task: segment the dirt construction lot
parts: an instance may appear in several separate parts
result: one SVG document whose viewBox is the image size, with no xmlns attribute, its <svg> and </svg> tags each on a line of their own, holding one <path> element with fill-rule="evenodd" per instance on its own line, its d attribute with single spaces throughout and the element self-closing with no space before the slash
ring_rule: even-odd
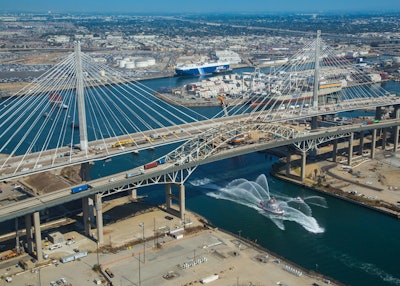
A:
<svg viewBox="0 0 400 286">
<path fill-rule="evenodd" d="M 61 278 L 72 285 L 95 285 L 96 280 L 101 286 L 111 282 L 115 285 L 200 285 L 203 279 L 213 277 L 218 280 L 213 281 L 211 285 L 311 285 L 315 283 L 323 284 L 321 279 L 307 275 L 305 271 L 282 260 L 275 257 L 266 251 L 254 248 L 244 241 L 217 229 L 205 228 L 197 215 L 187 212 L 185 230 L 180 219 L 165 212 L 160 208 L 153 208 L 149 210 L 143 210 L 128 218 L 109 224 L 104 227 L 105 244 L 99 246 L 99 253 L 96 252 L 98 246 L 94 240 L 83 236 L 75 231 L 64 233 L 64 239 L 73 239 L 75 243 L 68 245 L 64 244 L 61 248 L 54 250 L 45 248 L 44 252 L 50 256 L 47 262 L 39 269 L 35 268 L 28 271 L 22 271 L 13 266 L 11 270 L 1 269 L 0 274 L 4 277 L 11 276 L 13 280 L 10 285 L 37 285 L 40 278 L 41 285 L 48 285 L 52 282 L 62 282 Z M 82 252 L 88 250 L 88 256 L 75 261 L 62 264 L 59 259 L 73 253 L 78 249 Z M 98 263 L 102 266 L 103 274 L 93 271 L 92 267 Z M 113 209 L 113 203 L 109 203 L 103 206 L 107 213 Z M 166 234 L 168 230 L 176 231 L 176 238 Z M 154 233 L 159 233 L 158 237 L 154 238 Z M 106 268 L 112 277 L 105 273 Z M 119 204 L 123 203 L 123 199 L 119 199 Z M 126 201 L 126 205 L 132 205 Z M 146 238 L 144 243 L 142 237 Z"/>
</svg>

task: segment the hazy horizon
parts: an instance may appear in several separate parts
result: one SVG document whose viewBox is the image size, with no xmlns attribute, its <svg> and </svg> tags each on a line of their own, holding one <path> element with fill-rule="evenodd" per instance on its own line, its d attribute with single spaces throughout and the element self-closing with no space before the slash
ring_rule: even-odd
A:
<svg viewBox="0 0 400 286">
<path fill-rule="evenodd" d="M 329 1 L 307 0 L 300 1 L 296 0 L 285 0 L 270 2 L 255 0 L 204 0 L 200 2 L 184 0 L 172 0 L 134 1 L 130 2 L 120 1 L 88 0 L 82 1 L 78 0 L 62 1 L 59 2 L 50 0 L 16 0 L 12 1 L 4 1 L 0 6 L 0 13 L 14 12 L 59 13 L 117 13 L 130 14 L 134 13 L 143 14 L 169 14 L 192 13 L 200 14 L 211 13 L 268 13 L 337 13 L 341 14 L 346 13 L 370 13 L 374 14 L 385 13 L 395 13 L 400 12 L 400 1 L 386 0 L 377 1 L 375 0 L 356 0 L 352 1 L 344 0 Z"/>
</svg>

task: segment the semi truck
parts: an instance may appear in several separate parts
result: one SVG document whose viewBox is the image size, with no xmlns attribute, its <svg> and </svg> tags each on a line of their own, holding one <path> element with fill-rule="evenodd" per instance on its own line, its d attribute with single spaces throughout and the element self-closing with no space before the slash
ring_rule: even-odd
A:
<svg viewBox="0 0 400 286">
<path fill-rule="evenodd" d="M 131 171 L 133 172 L 126 173 L 126 178 L 129 178 L 140 175 L 140 174 L 144 174 L 145 172 L 145 170 L 143 169 L 138 169 L 140 170 Z"/>
<path fill-rule="evenodd" d="M 146 169 L 144 170 L 154 168 L 158 166 L 159 165 L 165 164 L 166 161 L 165 158 L 161 158 L 158 160 L 144 165 L 144 169 Z"/>
<path fill-rule="evenodd" d="M 73 194 L 88 190 L 90 187 L 90 185 L 86 184 L 84 185 L 78 186 L 71 189 L 71 194 Z"/>
</svg>

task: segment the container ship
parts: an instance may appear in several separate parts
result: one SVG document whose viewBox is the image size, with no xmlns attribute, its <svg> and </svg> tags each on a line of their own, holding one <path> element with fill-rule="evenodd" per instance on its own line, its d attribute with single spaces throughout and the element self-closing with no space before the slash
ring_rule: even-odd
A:
<svg viewBox="0 0 400 286">
<path fill-rule="evenodd" d="M 205 75 L 209 74 L 216 73 L 226 72 L 230 70 L 230 63 L 228 62 L 221 62 L 217 61 L 219 62 L 211 62 L 192 64 L 184 64 L 176 66 L 175 69 L 176 75 L 181 76 L 196 76 Z"/>
</svg>

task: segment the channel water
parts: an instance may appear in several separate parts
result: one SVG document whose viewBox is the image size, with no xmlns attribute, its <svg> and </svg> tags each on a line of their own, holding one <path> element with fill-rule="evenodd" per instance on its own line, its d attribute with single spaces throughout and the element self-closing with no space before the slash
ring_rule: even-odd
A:
<svg viewBox="0 0 400 286">
<path fill-rule="evenodd" d="M 400 224 L 399 220 L 348 202 L 335 198 L 289 183 L 271 177 L 270 170 L 273 163 L 277 162 L 277 157 L 264 153 L 253 153 L 198 167 L 186 183 L 186 204 L 187 208 L 203 216 L 216 226 L 254 241 L 266 248 L 308 269 L 316 271 L 332 277 L 347 285 L 400 285 L 400 268 L 398 262 L 400 255 Z M 137 156 L 121 156 L 108 163 L 104 162 L 93 166 L 92 173 L 94 177 L 108 175 L 113 172 L 154 160 L 171 150 L 173 146 L 142 152 Z M 152 186 L 137 190 L 139 195 L 145 195 L 148 202 L 153 204 L 164 203 L 164 186 Z M 164 87 L 174 87 L 192 82 L 198 79 L 165 78 L 147 81 L 146 85 L 156 89 Z M 282 216 L 270 214 L 256 207 L 260 200 L 266 200 L 272 196 L 281 202 L 281 207 L 286 213 Z M 197 111 L 210 117 L 220 111 L 220 107 L 197 108 Z M 399 92 L 400 85 L 394 82 L 381 84 L 390 92 Z M 370 115 L 362 111 L 343 115 L 348 116 Z M 251 70 L 243 68 L 240 72 Z"/>
<path fill-rule="evenodd" d="M 275 156 L 263 153 L 253 153 L 198 167 L 186 183 L 186 207 L 204 217 L 216 226 L 251 240 L 272 251 L 308 269 L 320 272 L 336 279 L 347 285 L 400 285 L 400 269 L 398 265 L 400 254 L 400 222 L 392 217 L 289 183 L 270 177 L 270 167 L 279 159 Z M 92 174 L 105 175 L 122 164 L 137 164 L 138 157 L 150 155 L 154 159 L 163 152 L 156 149 L 154 154 L 141 152 L 139 156 L 120 159 L 116 158 L 110 162 L 93 165 Z M 148 196 L 144 199 L 151 204 L 164 203 L 165 188 L 161 186 L 153 186 L 138 189 L 138 195 Z M 270 214 L 256 207 L 260 200 L 266 200 L 272 196 L 281 202 L 281 208 L 286 212 L 281 216 Z"/>
</svg>

